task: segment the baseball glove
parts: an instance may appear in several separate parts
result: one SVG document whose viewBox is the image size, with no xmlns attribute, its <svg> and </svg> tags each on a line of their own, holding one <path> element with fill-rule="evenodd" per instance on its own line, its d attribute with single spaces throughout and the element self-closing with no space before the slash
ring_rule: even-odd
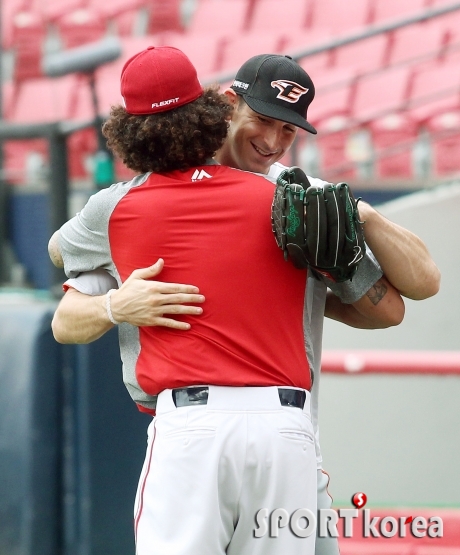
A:
<svg viewBox="0 0 460 555">
<path fill-rule="evenodd" d="M 317 278 L 319 273 L 335 282 L 343 282 L 351 279 L 356 271 L 365 253 L 365 243 L 356 201 L 347 183 L 329 184 L 323 186 L 312 186 L 303 171 L 297 167 L 292 167 L 281 173 L 277 180 L 272 206 L 272 228 L 278 246 L 283 250 L 285 259 L 290 259 L 297 269 L 309 268 Z"/>
</svg>

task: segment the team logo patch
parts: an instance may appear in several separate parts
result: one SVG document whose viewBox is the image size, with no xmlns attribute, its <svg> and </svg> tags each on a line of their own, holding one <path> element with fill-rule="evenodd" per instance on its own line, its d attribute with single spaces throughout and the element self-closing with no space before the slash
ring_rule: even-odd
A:
<svg viewBox="0 0 460 555">
<path fill-rule="evenodd" d="M 193 174 L 191 179 L 194 181 L 201 180 L 205 178 L 209 178 L 213 177 L 210 175 L 205 171 L 196 169 Z"/>
<path fill-rule="evenodd" d="M 306 94 L 310 90 L 302 86 L 295 82 L 286 80 L 278 80 L 276 81 L 272 81 L 271 84 L 272 88 L 278 88 L 280 91 L 276 97 L 290 103 L 296 103 L 302 95 Z"/>
</svg>

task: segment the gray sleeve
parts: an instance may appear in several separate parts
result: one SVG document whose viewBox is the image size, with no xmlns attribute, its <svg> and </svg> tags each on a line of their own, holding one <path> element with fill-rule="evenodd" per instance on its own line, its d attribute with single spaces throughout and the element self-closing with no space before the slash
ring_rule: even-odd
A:
<svg viewBox="0 0 460 555">
<path fill-rule="evenodd" d="M 78 277 L 67 280 L 64 284 L 64 288 L 72 287 L 78 291 L 87 295 L 102 295 L 106 293 L 111 289 L 118 289 L 118 283 L 116 279 L 109 274 L 106 270 L 101 269 L 97 269 L 93 271 L 81 273 Z"/>
<path fill-rule="evenodd" d="M 64 269 L 67 277 L 74 278 L 81 272 L 91 271 L 97 268 L 102 268 L 106 270 L 120 282 L 119 277 L 112 261 L 108 234 L 109 222 L 113 211 L 118 203 L 133 187 L 137 187 L 143 184 L 150 174 L 146 173 L 135 177 L 131 181 L 118 183 L 93 195 L 82 210 L 73 218 L 61 227 L 60 232 L 59 245 L 64 264 Z"/>
<path fill-rule="evenodd" d="M 362 298 L 365 294 L 383 275 L 383 273 L 378 262 L 370 249 L 366 245 L 366 255 L 360 263 L 355 274 L 351 280 L 341 283 L 335 283 L 325 277 L 324 281 L 334 294 L 340 298 L 343 304 L 351 304 Z"/>
<path fill-rule="evenodd" d="M 73 218 L 64 224 L 60 229 L 59 242 L 60 249 L 64 264 L 65 273 L 70 278 L 75 278 L 79 273 L 100 268 L 110 269 L 111 265 L 110 249 L 108 235 L 108 228 L 109 220 L 115 204 L 109 188 L 101 191 L 90 198 L 84 208 Z"/>
</svg>

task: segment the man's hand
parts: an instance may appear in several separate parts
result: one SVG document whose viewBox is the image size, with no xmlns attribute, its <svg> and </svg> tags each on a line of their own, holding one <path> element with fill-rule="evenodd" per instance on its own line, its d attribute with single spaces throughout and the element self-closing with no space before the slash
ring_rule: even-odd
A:
<svg viewBox="0 0 460 555">
<path fill-rule="evenodd" d="M 135 270 L 119 289 L 113 292 L 111 298 L 111 308 L 114 319 L 118 322 L 127 322 L 136 326 L 163 326 L 178 329 L 186 330 L 190 328 L 190 324 L 173 319 L 165 317 L 166 314 L 183 315 L 200 315 L 203 311 L 202 307 L 190 306 L 190 304 L 204 303 L 205 297 L 199 294 L 199 289 L 191 285 L 177 284 L 150 280 L 161 272 L 164 266 L 164 261 L 160 258 L 155 264 L 147 268 Z"/>
<path fill-rule="evenodd" d="M 118 290 L 113 291 L 111 298 L 112 316 L 119 322 L 126 322 L 136 326 L 163 326 L 183 330 L 190 330 L 190 324 L 166 317 L 167 314 L 182 315 L 200 315 L 203 311 L 201 307 L 189 305 L 204 303 L 205 297 L 199 293 L 198 288 L 192 285 L 166 283 L 150 280 L 162 271 L 165 262 L 160 258 L 154 265 L 147 268 L 135 270 Z M 106 295 L 89 296 L 71 287 L 64 296 L 57 308 L 52 323 L 54 338 L 61 343 L 89 343 L 99 338 L 113 327 L 106 310 Z"/>
</svg>

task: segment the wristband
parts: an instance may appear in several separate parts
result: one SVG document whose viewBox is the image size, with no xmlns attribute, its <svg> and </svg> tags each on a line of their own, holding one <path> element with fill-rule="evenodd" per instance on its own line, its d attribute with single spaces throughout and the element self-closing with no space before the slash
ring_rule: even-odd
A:
<svg viewBox="0 0 460 555">
<path fill-rule="evenodd" d="M 106 311 L 109 319 L 112 324 L 117 325 L 121 322 L 116 321 L 113 316 L 112 314 L 111 307 L 111 296 L 114 291 L 116 291 L 116 289 L 112 289 L 107 292 L 106 297 Z"/>
</svg>

